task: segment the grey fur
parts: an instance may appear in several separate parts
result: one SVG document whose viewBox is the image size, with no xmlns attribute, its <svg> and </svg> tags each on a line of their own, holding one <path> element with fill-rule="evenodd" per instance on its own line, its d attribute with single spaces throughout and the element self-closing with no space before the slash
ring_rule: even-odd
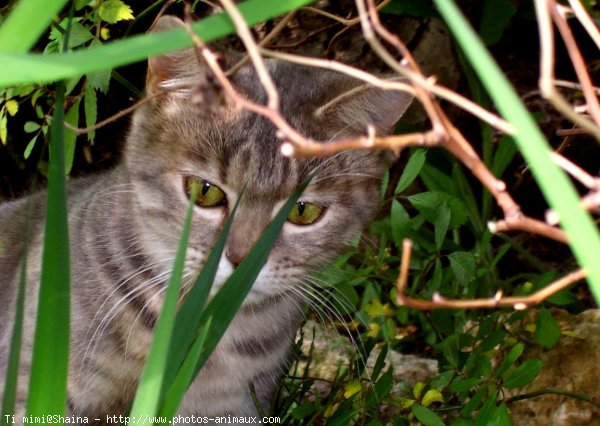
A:
<svg viewBox="0 0 600 426">
<path fill-rule="evenodd" d="M 311 172 L 316 175 L 301 199 L 326 205 L 325 215 L 312 225 L 301 227 L 287 222 L 257 282 L 207 364 L 189 390 L 179 411 L 183 415 L 258 415 L 248 389 L 254 384 L 260 403 L 267 408 L 279 378 L 284 374 L 289 348 L 302 316 L 302 303 L 295 288 L 302 286 L 305 276 L 330 260 L 374 217 L 378 202 L 378 183 L 385 167 L 380 154 L 366 151 L 345 152 L 319 159 L 289 159 L 281 156 L 274 126 L 261 116 L 223 106 L 216 111 L 200 112 L 191 100 L 194 89 L 180 84 L 202 80 L 203 71 L 189 50 L 150 61 L 149 90 L 176 85 L 178 89 L 140 108 L 134 115 L 122 162 L 111 172 L 69 182 L 69 214 L 72 272 L 71 360 L 69 378 L 69 408 L 72 414 L 103 418 L 107 415 L 123 414 L 131 402 L 151 338 L 163 291 L 171 268 L 188 200 L 184 187 L 184 177 L 192 175 L 211 181 L 226 192 L 229 207 L 234 203 L 242 186 L 247 185 L 225 249 L 244 256 L 283 202 Z M 372 96 L 345 97 L 343 107 L 332 101 L 359 84 L 332 73 L 271 61 L 267 63 L 281 94 L 282 111 L 291 124 L 313 139 L 328 140 L 364 132 L 369 122 L 382 131 L 390 128 L 411 101 L 405 94 L 379 92 Z M 25 224 L 29 221 L 31 237 L 28 261 L 25 324 L 18 399 L 20 416 L 24 407 L 34 327 L 42 245 L 45 192 L 0 205 L 0 305 L 0 395 L 3 388 Z M 187 286 L 194 280 L 215 240 L 228 213 L 227 207 L 195 209 L 185 272 Z M 233 77 L 236 88 L 255 100 L 265 100 L 254 73 L 246 66 Z M 214 289 L 218 289 L 235 266 L 223 255 Z M 161 27 L 172 25 L 172 18 L 165 18 Z M 397 111 L 392 121 L 389 110 Z M 29 202 L 32 214 L 27 216 Z"/>
</svg>

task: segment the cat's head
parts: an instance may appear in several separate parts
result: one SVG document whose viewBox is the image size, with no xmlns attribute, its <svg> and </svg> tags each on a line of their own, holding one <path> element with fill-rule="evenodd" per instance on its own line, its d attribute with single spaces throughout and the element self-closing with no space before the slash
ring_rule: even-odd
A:
<svg viewBox="0 0 600 426">
<path fill-rule="evenodd" d="M 197 106 L 198 85 L 206 81 L 206 70 L 190 49 L 150 60 L 147 91 L 151 93 L 166 92 L 136 112 L 127 145 L 125 160 L 127 170 L 135 190 L 134 211 L 145 250 L 168 269 L 175 253 L 188 201 L 190 185 L 199 185 L 203 187 L 194 212 L 193 226 L 186 262 L 186 275 L 191 279 L 202 266 L 241 190 L 245 188 L 228 239 L 215 284 L 217 288 L 246 255 L 263 230 L 297 186 L 313 173 L 313 179 L 289 217 L 276 244 L 245 303 L 257 303 L 271 296 L 297 290 L 305 277 L 334 257 L 373 219 L 379 204 L 379 184 L 385 169 L 383 153 L 364 150 L 343 152 L 323 158 L 286 158 L 280 152 L 280 140 L 272 123 L 257 114 L 235 109 L 226 101 L 217 108 L 202 109 Z M 389 132 L 411 102 L 410 95 L 370 88 L 358 89 L 360 82 L 336 73 L 267 59 L 267 65 L 280 94 L 282 112 L 291 125 L 310 138 L 325 141 L 366 134 L 368 125 L 373 125 L 380 134 Z M 245 66 L 230 77 L 235 88 L 246 97 L 265 104 L 266 97 L 251 66 Z M 159 29 L 182 25 L 177 18 L 167 17 L 158 22 Z M 225 63 L 231 58 L 224 54 Z"/>
</svg>

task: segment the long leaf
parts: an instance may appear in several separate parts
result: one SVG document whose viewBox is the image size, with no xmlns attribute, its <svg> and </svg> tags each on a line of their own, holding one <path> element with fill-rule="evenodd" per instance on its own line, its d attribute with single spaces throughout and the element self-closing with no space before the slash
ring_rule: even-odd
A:
<svg viewBox="0 0 600 426">
<path fill-rule="evenodd" d="M 202 318 L 202 312 L 205 306 L 211 288 L 215 278 L 232 222 L 238 207 L 239 198 L 222 229 L 219 236 L 204 265 L 199 275 L 185 299 L 177 315 L 169 352 L 169 366 L 165 376 L 163 391 L 167 388 L 176 375 L 196 337 L 196 330 L 199 330 Z"/>
<path fill-rule="evenodd" d="M 23 323 L 24 306 L 26 291 L 26 275 L 27 269 L 30 238 L 30 222 L 28 219 L 25 226 L 23 252 L 20 271 L 19 282 L 10 347 L 2 405 L 0 413 L 11 414 L 15 413 L 16 396 L 18 381 L 18 372 L 20 360 Z M 13 424 L 8 422 L 8 418 L 3 415 L 0 419 L 0 426 Z M 31 217 L 32 207 L 32 203 L 29 199 L 27 211 L 27 218 Z"/>
<path fill-rule="evenodd" d="M 69 243 L 65 173 L 64 132 L 64 84 L 60 82 L 57 86 L 57 94 L 51 132 L 47 206 L 37 318 L 30 377 L 29 395 L 27 405 L 27 414 L 36 416 L 51 415 L 64 415 L 67 399 L 67 382 L 69 347 L 70 286 Z"/>
<path fill-rule="evenodd" d="M 67 2 L 67 0 L 19 0 L 16 4 L 13 10 L 4 22 L 0 28 L 0 51 L 5 52 L 25 52 L 29 50 L 47 28 L 52 18 L 59 13 L 61 9 Z"/>
<path fill-rule="evenodd" d="M 43 55 L 15 53 L 7 49 L 0 49 L 0 87 L 17 84 L 51 82 L 101 70 L 108 69 L 140 61 L 148 57 L 191 46 L 192 42 L 185 29 L 180 28 L 162 32 L 136 36 L 97 47 L 84 49 L 73 52 Z M 275 17 L 294 9 L 312 2 L 314 0 L 250 0 L 238 5 L 248 24 L 253 25 Z M 233 33 L 235 29 L 226 13 L 220 13 L 193 24 L 193 29 L 203 40 L 208 41 Z"/>
<path fill-rule="evenodd" d="M 600 235 L 590 216 L 581 206 L 579 198 L 572 184 L 551 159 L 551 149 L 535 122 L 494 60 L 468 22 L 452 0 L 435 0 L 435 3 L 500 112 L 515 128 L 515 139 L 521 151 L 528 162 L 536 180 L 549 203 L 558 213 L 561 219 L 561 224 L 569 239 L 570 245 L 578 261 L 588 274 L 587 278 L 596 300 L 600 303 L 600 263 L 597 258 L 600 251 Z"/>
<path fill-rule="evenodd" d="M 277 240 L 280 232 L 290 211 L 308 184 L 310 180 L 309 178 L 294 192 L 262 234 L 248 254 L 204 309 L 200 318 L 201 328 L 210 322 L 211 326 L 203 340 L 203 346 L 199 355 L 196 347 L 189 351 L 183 363 L 186 369 L 185 378 L 189 384 L 198 373 L 216 347 L 222 336 L 239 309 L 266 261 L 272 248 Z M 184 389 L 181 385 L 183 378 L 178 377 L 175 383 L 175 388 L 168 389 L 166 401 L 159 415 L 169 417 L 174 415 L 174 411 L 184 394 Z M 198 359 L 193 373 L 190 377 L 187 371 L 193 359 Z"/>
<path fill-rule="evenodd" d="M 190 233 L 193 211 L 198 188 L 193 188 L 183 227 L 175 260 L 166 291 L 162 308 L 157 321 L 151 346 L 144 367 L 130 415 L 135 418 L 143 418 L 144 415 L 153 416 L 157 411 L 161 395 L 161 389 L 168 363 L 168 349 L 171 343 L 176 316 L 177 302 L 179 297 L 187 247 Z"/>
</svg>

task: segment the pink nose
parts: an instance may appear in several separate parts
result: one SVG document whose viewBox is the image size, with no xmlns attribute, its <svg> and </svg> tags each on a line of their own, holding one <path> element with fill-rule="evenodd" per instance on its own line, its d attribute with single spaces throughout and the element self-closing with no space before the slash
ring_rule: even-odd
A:
<svg viewBox="0 0 600 426">
<path fill-rule="evenodd" d="M 244 256 L 234 251 L 228 251 L 230 250 L 226 251 L 226 256 L 233 266 L 235 268 L 241 263 L 244 258 Z"/>
</svg>

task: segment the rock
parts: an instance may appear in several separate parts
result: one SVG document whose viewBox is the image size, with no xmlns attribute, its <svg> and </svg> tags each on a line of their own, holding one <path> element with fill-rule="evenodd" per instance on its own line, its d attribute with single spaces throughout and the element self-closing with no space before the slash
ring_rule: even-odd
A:
<svg viewBox="0 0 600 426">
<path fill-rule="evenodd" d="M 549 351 L 537 346 L 528 348 L 525 353 L 526 358 L 540 358 L 545 365 L 537 378 L 524 388 L 514 391 L 506 392 L 506 397 L 528 393 L 544 389 L 558 389 L 588 396 L 600 403 L 600 310 L 589 310 L 575 316 L 558 309 L 552 309 L 552 313 L 559 323 L 562 334 L 560 340 Z M 600 425 L 600 408 L 595 408 L 593 404 L 562 395 L 544 395 L 509 404 L 514 425 L 541 426 L 559 426 Z"/>
<path fill-rule="evenodd" d="M 298 334 L 298 340 L 303 335 L 301 348 L 302 354 L 298 362 L 297 375 L 301 375 L 308 367 L 309 377 L 332 382 L 336 377 L 340 369 L 347 368 L 350 362 L 353 353 L 357 352 L 357 346 L 363 344 L 359 342 L 354 342 L 349 338 L 327 329 L 322 324 L 309 320 Z M 394 384 L 404 382 L 411 387 L 418 381 L 422 381 L 435 376 L 439 373 L 437 360 L 424 358 L 413 355 L 402 354 L 391 350 L 387 355 L 384 371 L 393 366 Z M 370 374 L 380 353 L 380 349 L 374 348 L 367 361 L 367 370 Z M 400 386 L 395 386 L 394 391 L 400 395 Z M 322 389 L 320 384 L 319 391 L 322 395 L 328 389 Z M 308 356 L 312 346 L 313 348 L 312 355 Z"/>
</svg>

